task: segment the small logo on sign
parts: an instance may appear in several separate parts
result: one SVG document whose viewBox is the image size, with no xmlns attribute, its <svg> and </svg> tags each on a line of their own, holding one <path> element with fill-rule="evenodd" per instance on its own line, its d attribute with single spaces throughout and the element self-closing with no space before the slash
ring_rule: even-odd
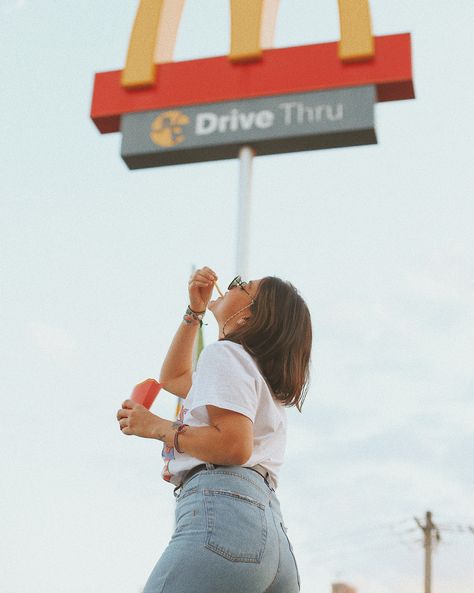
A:
<svg viewBox="0 0 474 593">
<path fill-rule="evenodd" d="M 183 142 L 186 137 L 183 131 L 183 126 L 189 124 L 190 120 L 188 116 L 179 111 L 166 111 L 154 119 L 151 125 L 150 139 L 159 146 L 168 147 L 174 146 Z"/>
</svg>

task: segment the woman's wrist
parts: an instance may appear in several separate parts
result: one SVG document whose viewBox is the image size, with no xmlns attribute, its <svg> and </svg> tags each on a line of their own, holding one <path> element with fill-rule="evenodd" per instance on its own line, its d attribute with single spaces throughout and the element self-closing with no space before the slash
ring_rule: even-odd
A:
<svg viewBox="0 0 474 593">
<path fill-rule="evenodd" d="M 192 308 L 189 304 L 183 317 L 183 321 L 188 325 L 195 325 L 199 324 L 202 328 L 203 323 L 203 319 L 206 312 L 205 309 L 200 311 Z"/>
<path fill-rule="evenodd" d="M 198 315 L 203 315 L 205 314 L 207 309 L 204 306 L 204 309 L 202 309 L 202 305 L 200 308 L 193 306 L 192 307 L 190 303 L 187 308 L 191 313 Z"/>
<path fill-rule="evenodd" d="M 188 429 L 188 425 L 180 421 L 171 421 L 159 418 L 156 424 L 155 429 L 153 432 L 153 438 L 161 441 L 169 447 L 175 448 L 179 453 L 183 453 L 182 448 L 179 444 L 178 437 Z"/>
<path fill-rule="evenodd" d="M 165 444 L 172 447 L 173 445 L 175 428 L 173 428 L 174 422 L 160 418 L 157 421 L 153 431 L 153 435 L 152 438 L 161 441 Z"/>
</svg>

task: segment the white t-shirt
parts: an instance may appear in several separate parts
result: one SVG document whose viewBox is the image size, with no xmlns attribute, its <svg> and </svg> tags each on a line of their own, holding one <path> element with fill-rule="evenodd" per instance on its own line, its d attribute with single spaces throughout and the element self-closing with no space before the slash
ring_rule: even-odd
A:
<svg viewBox="0 0 474 593">
<path fill-rule="evenodd" d="M 278 473 L 283 462 L 286 443 L 287 421 L 285 407 L 273 397 L 271 392 L 255 361 L 241 345 L 228 341 L 218 341 L 207 346 L 202 352 L 192 379 L 192 386 L 184 402 L 180 417 L 182 421 L 190 426 L 208 426 L 210 422 L 206 406 L 211 405 L 243 414 L 253 422 L 253 454 L 243 467 L 250 467 L 260 464 L 270 473 L 275 485 L 278 483 Z M 174 448 L 163 446 L 163 455 L 165 465 L 162 475 L 166 481 L 179 485 L 184 474 L 192 468 L 205 462 L 186 453 L 180 454 Z"/>
</svg>

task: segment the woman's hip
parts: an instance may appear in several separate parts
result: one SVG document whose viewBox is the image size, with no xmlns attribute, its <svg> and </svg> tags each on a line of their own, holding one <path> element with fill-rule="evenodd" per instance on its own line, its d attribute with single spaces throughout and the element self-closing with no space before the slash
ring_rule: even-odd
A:
<svg viewBox="0 0 474 593">
<path fill-rule="evenodd" d="M 260 563 L 265 549 L 270 527 L 273 522 L 270 501 L 275 495 L 266 485 L 262 477 L 251 470 L 244 468 L 220 468 L 202 471 L 186 483 L 177 498 L 176 513 L 176 528 L 173 538 L 187 531 L 191 537 L 202 538 L 205 548 L 233 562 Z"/>
<path fill-rule="evenodd" d="M 151 575 L 144 593 L 174 593 L 189 592 L 191 583 L 193 593 L 256 593 L 266 591 L 275 582 L 285 550 L 288 546 L 282 528 L 282 520 L 278 501 L 274 492 L 259 474 L 247 468 L 237 467 L 226 467 L 199 472 L 186 483 L 177 495 L 175 530 L 168 546 Z M 290 587 L 286 593 L 297 591 L 296 584 L 294 590 Z"/>
</svg>

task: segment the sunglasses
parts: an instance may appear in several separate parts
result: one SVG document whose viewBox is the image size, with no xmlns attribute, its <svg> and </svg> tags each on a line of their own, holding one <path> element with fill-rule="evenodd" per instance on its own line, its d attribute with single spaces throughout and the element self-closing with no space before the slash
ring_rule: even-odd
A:
<svg viewBox="0 0 474 593">
<path fill-rule="evenodd" d="M 242 280 L 240 275 L 237 275 L 231 282 L 228 287 L 229 291 L 238 286 L 239 287 L 247 294 L 252 301 L 252 303 L 254 302 L 254 298 L 252 296 L 245 288 L 246 287 L 248 283 Z"/>
</svg>

